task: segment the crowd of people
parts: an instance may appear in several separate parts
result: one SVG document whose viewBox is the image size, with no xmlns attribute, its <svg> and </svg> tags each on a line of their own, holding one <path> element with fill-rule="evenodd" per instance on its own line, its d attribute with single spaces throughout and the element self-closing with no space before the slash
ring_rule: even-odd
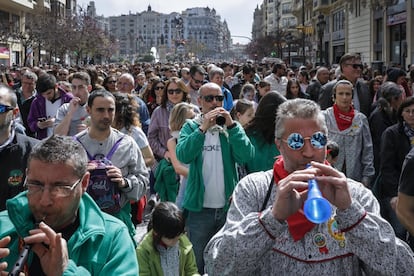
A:
<svg viewBox="0 0 414 276">
<path fill-rule="evenodd" d="M 271 275 L 275 274 L 410 275 L 414 270 L 414 219 L 412 177 L 414 155 L 414 64 L 406 70 L 393 66 L 384 72 L 373 71 L 365 65 L 357 54 L 347 53 L 342 56 L 337 67 L 313 67 L 309 64 L 295 69 L 283 63 L 238 65 L 226 62 L 214 64 L 168 63 L 71 67 L 56 66 L 9 68 L 2 73 L 0 90 L 0 196 L 0 272 L 17 270 L 34 275 L 114 275 Z M 327 199 L 332 208 L 329 219 L 319 224 L 312 223 L 304 214 L 303 205 L 307 198 L 309 180 L 316 180 L 323 197 Z M 136 240 L 135 227 L 142 222 L 143 207 L 147 204 L 153 208 L 147 234 L 142 240 Z M 18 259 L 27 252 L 28 259 Z"/>
</svg>

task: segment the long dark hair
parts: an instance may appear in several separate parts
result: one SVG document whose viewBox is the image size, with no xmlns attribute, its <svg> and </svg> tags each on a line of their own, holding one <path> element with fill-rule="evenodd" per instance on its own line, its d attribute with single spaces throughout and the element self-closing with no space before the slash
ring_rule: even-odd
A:
<svg viewBox="0 0 414 276">
<path fill-rule="evenodd" d="M 276 92 L 269 92 L 263 96 L 258 105 L 253 119 L 246 128 L 246 133 L 249 135 L 254 135 L 261 136 L 268 145 L 274 143 L 275 137 L 274 138 L 275 130 L 275 125 L 276 115 L 278 108 L 282 103 L 286 101 L 286 98 Z"/>
</svg>

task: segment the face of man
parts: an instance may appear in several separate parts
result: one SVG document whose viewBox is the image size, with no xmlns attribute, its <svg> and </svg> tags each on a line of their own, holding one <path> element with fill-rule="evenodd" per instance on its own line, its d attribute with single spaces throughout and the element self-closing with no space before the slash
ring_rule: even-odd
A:
<svg viewBox="0 0 414 276">
<path fill-rule="evenodd" d="M 277 73 L 275 74 L 279 77 L 287 75 L 286 74 L 286 66 L 287 65 L 283 64 L 282 63 L 281 68 L 277 69 Z"/>
<path fill-rule="evenodd" d="M 224 77 L 233 76 L 233 70 L 231 66 L 227 66 L 223 68 L 224 73 Z"/>
<path fill-rule="evenodd" d="M 25 76 L 23 76 L 22 81 L 22 92 L 25 94 L 30 94 L 34 91 L 36 84 L 35 80 L 33 79 L 28 78 Z"/>
<path fill-rule="evenodd" d="M 60 69 L 57 76 L 58 76 L 58 80 L 61 81 L 67 81 L 68 79 L 69 74 L 68 70 L 64 69 Z"/>
<path fill-rule="evenodd" d="M 190 85 L 193 90 L 197 90 L 203 85 L 204 77 L 201 73 L 197 72 L 192 77 L 191 76 Z"/>
<path fill-rule="evenodd" d="M 81 182 L 77 184 L 67 197 L 53 197 L 49 189 L 58 186 L 71 186 L 79 180 L 79 177 L 74 174 L 74 170 L 70 163 L 62 164 L 46 163 L 36 159 L 32 159 L 28 165 L 26 183 L 44 186 L 44 190 L 33 193 L 27 193 L 29 207 L 36 221 L 43 221 L 54 229 L 57 230 L 61 229 L 71 223 L 75 220 L 81 197 L 86 190 L 89 177 L 84 177 Z"/>
<path fill-rule="evenodd" d="M 90 89 L 91 91 L 91 86 L 86 84 L 86 82 L 80 79 L 73 78 L 71 83 L 72 85 L 72 94 L 76 97 L 80 98 L 80 104 L 83 105 L 86 103 L 89 95 Z"/>
<path fill-rule="evenodd" d="M 303 147 L 298 150 L 294 150 L 289 147 L 285 141 L 291 133 L 298 133 L 305 138 L 310 137 L 316 132 L 322 131 L 323 132 L 322 128 L 315 119 L 287 119 L 285 122 L 285 130 L 281 140 L 276 139 L 276 144 L 284 160 L 284 164 L 285 170 L 290 173 L 296 170 L 302 170 L 306 168 L 306 165 L 312 161 L 315 161 L 323 163 L 325 159 L 326 146 L 321 149 L 317 149 L 312 146 L 309 139 L 305 139 L 305 143 Z"/>
<path fill-rule="evenodd" d="M 361 60 L 357 59 L 352 59 L 345 61 L 341 68 L 342 72 L 342 73 L 346 78 L 347 79 L 352 82 L 355 83 L 356 81 L 361 75 L 363 67 Z"/>
<path fill-rule="evenodd" d="M 46 99 L 46 100 L 51 101 L 54 99 L 55 99 L 56 95 L 56 89 L 48 89 L 48 90 L 40 94 Z"/>
<path fill-rule="evenodd" d="M 222 107 L 223 103 L 223 101 L 221 101 L 217 100 L 215 96 L 219 95 L 223 96 L 222 92 L 220 88 L 221 87 L 213 88 L 209 87 L 205 87 L 200 90 L 200 96 L 198 99 L 199 105 L 202 109 L 202 113 L 205 114 L 212 110 L 213 110 L 218 107 Z"/>
<path fill-rule="evenodd" d="M 114 100 L 110 97 L 96 97 L 93 101 L 92 107 L 87 107 L 87 110 L 90 116 L 91 122 L 91 127 L 96 129 L 99 131 L 104 131 L 108 130 L 111 126 L 114 119 L 115 113 L 115 104 Z"/>
<path fill-rule="evenodd" d="M 120 77 L 117 82 L 117 88 L 119 92 L 124 93 L 131 93 L 131 92 L 134 88 L 134 83 L 129 78 L 125 77 Z"/>
<path fill-rule="evenodd" d="M 2 113 L 0 113 L 0 134 L 9 131 L 9 128 L 15 116 L 18 112 L 17 108 L 12 109 L 14 110 L 9 110 Z M 7 92 L 2 90 L 0 90 L 0 104 L 7 106 L 11 106 L 10 97 Z"/>
<path fill-rule="evenodd" d="M 323 84 L 327 83 L 329 80 L 329 71 L 327 69 L 323 69 L 318 73 L 318 77 L 317 77 L 320 83 Z"/>
</svg>

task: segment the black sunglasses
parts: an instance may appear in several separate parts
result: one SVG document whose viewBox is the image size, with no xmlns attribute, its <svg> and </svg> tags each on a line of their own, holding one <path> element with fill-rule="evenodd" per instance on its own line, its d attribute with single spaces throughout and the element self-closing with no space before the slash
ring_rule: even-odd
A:
<svg viewBox="0 0 414 276">
<path fill-rule="evenodd" d="M 351 66 L 355 69 L 359 69 L 358 68 L 362 70 L 363 69 L 363 65 L 361 64 L 356 63 L 354 64 L 347 64 L 345 65 L 350 65 Z"/>
<path fill-rule="evenodd" d="M 221 102 L 224 100 L 224 96 L 222 95 L 215 95 L 217 96 L 211 95 L 205 95 L 207 96 L 202 96 L 203 99 L 207 102 L 211 102 L 215 99 L 216 101 Z"/>
<path fill-rule="evenodd" d="M 174 93 L 177 94 L 177 95 L 182 93 L 182 90 L 180 89 L 168 89 L 167 92 L 168 94 L 173 95 Z"/>
<path fill-rule="evenodd" d="M 11 106 L 0 104 L 0 113 L 4 113 L 14 109 L 12 106 Z"/>
<path fill-rule="evenodd" d="M 197 84 L 203 84 L 204 82 L 204 80 L 198 80 L 193 78 L 194 82 Z"/>
</svg>

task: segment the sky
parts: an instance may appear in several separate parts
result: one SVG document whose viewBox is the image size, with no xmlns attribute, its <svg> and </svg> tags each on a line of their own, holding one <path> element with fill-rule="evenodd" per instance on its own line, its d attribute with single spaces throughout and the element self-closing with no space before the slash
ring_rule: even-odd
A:
<svg viewBox="0 0 414 276">
<path fill-rule="evenodd" d="M 181 12 L 188 8 L 201 7 L 215 8 L 217 14 L 221 16 L 221 21 L 226 20 L 228 26 L 234 43 L 246 44 L 250 42 L 248 38 L 240 38 L 234 36 L 243 36 L 251 38 L 251 34 L 253 18 L 253 14 L 256 7 L 262 4 L 263 0 L 183 0 L 178 0 L 176 1 L 170 0 L 95 0 L 97 15 L 112 16 L 118 16 L 122 14 L 135 13 L 140 13 L 147 10 L 149 4 L 151 5 L 152 11 L 168 14 L 172 12 Z M 77 0 L 78 4 L 82 7 L 86 8 L 90 0 Z"/>
</svg>

